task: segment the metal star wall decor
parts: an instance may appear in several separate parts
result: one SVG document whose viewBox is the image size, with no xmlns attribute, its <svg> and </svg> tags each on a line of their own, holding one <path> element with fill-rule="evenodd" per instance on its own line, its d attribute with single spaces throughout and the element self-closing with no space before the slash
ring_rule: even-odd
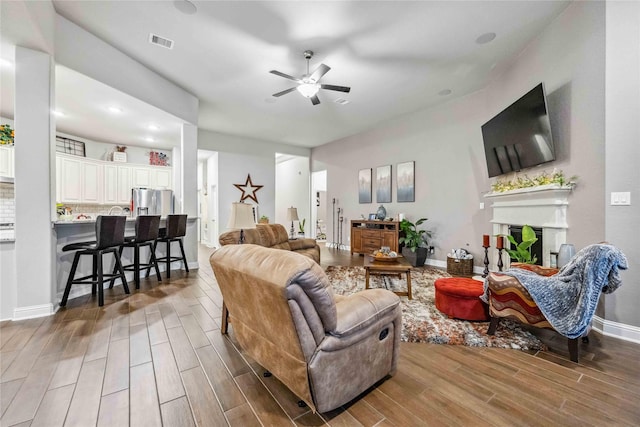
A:
<svg viewBox="0 0 640 427">
<path fill-rule="evenodd" d="M 243 184 L 232 184 L 241 191 L 242 191 L 242 195 L 240 199 L 240 203 L 246 199 L 252 199 L 255 203 L 259 203 L 257 197 L 255 193 L 264 186 L 262 185 L 253 185 L 250 174 L 248 174 L 246 182 Z"/>
</svg>

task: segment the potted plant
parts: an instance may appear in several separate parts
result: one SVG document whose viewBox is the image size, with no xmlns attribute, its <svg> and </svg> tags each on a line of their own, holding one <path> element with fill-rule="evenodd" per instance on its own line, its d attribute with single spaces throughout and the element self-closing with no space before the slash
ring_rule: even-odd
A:
<svg viewBox="0 0 640 427">
<path fill-rule="evenodd" d="M 499 235 L 507 238 L 511 244 L 516 248 L 514 249 L 506 249 L 511 259 L 515 260 L 517 262 L 528 264 L 535 264 L 537 261 L 537 257 L 531 253 L 531 246 L 538 240 L 533 229 L 527 225 L 522 226 L 522 241 L 518 244 L 512 235 Z"/>
<path fill-rule="evenodd" d="M 14 145 L 14 139 L 15 133 L 11 126 L 7 124 L 3 125 L 0 125 L 0 145 Z"/>
<path fill-rule="evenodd" d="M 400 223 L 400 228 L 402 237 L 399 238 L 399 243 L 405 245 L 402 249 L 402 253 L 409 263 L 415 267 L 424 265 L 426 259 L 428 254 L 428 243 L 427 238 L 431 236 L 431 232 L 417 228 L 428 218 L 420 218 L 415 224 L 404 218 Z"/>
<path fill-rule="evenodd" d="M 302 237 L 306 236 L 305 235 L 305 227 L 306 219 L 301 219 L 303 220 L 299 221 L 299 230 L 298 235 Z"/>
<path fill-rule="evenodd" d="M 265 215 L 262 215 L 259 219 L 259 223 L 262 224 L 269 224 L 269 217 Z"/>
</svg>

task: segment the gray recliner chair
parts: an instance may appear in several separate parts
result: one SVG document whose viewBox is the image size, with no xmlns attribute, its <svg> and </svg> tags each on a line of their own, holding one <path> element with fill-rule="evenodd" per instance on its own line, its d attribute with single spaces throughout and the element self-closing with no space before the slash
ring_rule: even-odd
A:
<svg viewBox="0 0 640 427">
<path fill-rule="evenodd" d="M 369 289 L 346 297 L 334 295 L 324 271 L 316 262 L 300 254 L 250 244 L 225 246 L 211 254 L 210 261 L 225 302 L 229 310 L 234 334 L 244 350 L 261 365 L 273 374 L 295 394 L 315 411 L 327 412 L 349 402 L 384 377 L 395 372 L 397 364 L 401 331 L 401 312 L 398 296 L 384 289 Z"/>
</svg>

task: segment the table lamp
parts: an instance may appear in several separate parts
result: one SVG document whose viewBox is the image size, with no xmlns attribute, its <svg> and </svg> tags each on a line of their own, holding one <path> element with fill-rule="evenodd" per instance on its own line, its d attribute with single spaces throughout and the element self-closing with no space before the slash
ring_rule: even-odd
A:
<svg viewBox="0 0 640 427">
<path fill-rule="evenodd" d="M 231 209 L 231 214 L 227 228 L 231 230 L 240 230 L 240 239 L 238 243 L 243 244 L 244 242 L 244 229 L 252 229 L 256 228 L 253 212 L 253 208 L 251 205 L 239 202 L 233 202 Z"/>
<path fill-rule="evenodd" d="M 291 207 L 287 209 L 287 215 L 286 219 L 287 221 L 291 221 L 290 238 L 291 240 L 295 239 L 294 234 L 294 221 L 299 221 L 298 215 L 297 212 L 297 208 L 293 207 Z"/>
</svg>

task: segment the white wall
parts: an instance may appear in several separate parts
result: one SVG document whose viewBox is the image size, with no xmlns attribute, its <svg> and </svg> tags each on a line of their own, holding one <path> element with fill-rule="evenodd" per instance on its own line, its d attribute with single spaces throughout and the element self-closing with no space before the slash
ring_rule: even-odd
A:
<svg viewBox="0 0 640 427">
<path fill-rule="evenodd" d="M 111 155 L 116 149 L 117 144 L 101 142 L 56 131 L 56 135 L 85 143 L 85 154 L 87 158 L 109 161 L 111 160 Z M 172 160 L 172 150 L 157 149 L 152 147 L 146 148 L 134 146 L 127 146 L 126 152 L 127 154 L 127 163 L 149 165 L 149 155 L 151 151 L 160 152 L 166 154 L 170 165 L 173 165 Z"/>
<path fill-rule="evenodd" d="M 240 137 L 199 129 L 198 136 L 198 149 L 218 151 L 218 179 L 217 183 L 218 193 L 218 234 L 226 232 L 230 211 L 231 203 L 239 201 L 242 193 L 232 184 L 244 184 L 249 173 L 254 184 L 265 186 L 256 192 L 259 203 L 259 215 L 266 215 L 271 218 L 275 218 L 276 207 L 275 202 L 275 157 L 276 153 L 288 154 L 298 156 L 310 156 L 310 149 L 248 138 Z M 252 199 L 245 202 L 253 203 Z M 215 242 L 219 240 L 216 235 Z"/>
<path fill-rule="evenodd" d="M 305 157 L 292 157 L 280 162 L 276 163 L 276 184 L 275 217 L 270 217 L 270 222 L 284 225 L 288 231 L 291 227 L 291 222 L 286 220 L 288 207 L 296 207 L 300 221 L 306 219 L 305 228 L 305 235 L 309 237 L 312 227 L 311 212 L 309 158 Z M 299 232 L 297 221 L 294 225 L 295 233 Z"/>
<path fill-rule="evenodd" d="M 604 197 L 606 206 L 606 234 L 605 239 L 623 250 L 629 263 L 629 270 L 623 273 L 623 286 L 613 294 L 605 295 L 604 317 L 611 321 L 640 327 L 640 311 L 637 306 L 640 299 L 640 248 L 637 238 L 640 222 L 640 131 L 640 2 L 607 2 L 606 7 L 607 28 L 606 33 L 606 190 Z M 611 206 L 607 203 L 611 191 L 627 191 L 631 193 L 631 206 Z"/>
<path fill-rule="evenodd" d="M 328 217 L 331 221 L 331 201 L 335 197 L 350 221 L 375 211 L 379 204 L 375 202 L 375 190 L 372 204 L 359 204 L 357 197 L 357 175 L 359 169 L 372 168 L 375 176 L 375 167 L 391 164 L 395 175 L 396 163 L 415 160 L 416 199 L 414 203 L 385 203 L 389 217 L 402 211 L 410 221 L 427 216 L 426 228 L 433 230 L 432 244 L 437 248 L 433 258 L 444 262 L 449 249 L 463 247 L 471 251 L 476 266 L 482 266 L 481 236 L 492 232 L 490 208 L 479 210 L 479 204 L 490 189 L 482 142 L 481 125 L 540 82 L 544 82 L 547 90 L 552 129 L 557 147 L 558 161 L 526 172 L 532 174 L 559 166 L 568 175 L 580 175 L 579 185 L 570 198 L 568 239 L 579 247 L 602 240 L 604 235 L 604 5 L 600 2 L 576 2 L 571 5 L 497 76 L 486 89 L 429 110 L 420 111 L 383 124 L 374 129 L 312 150 L 312 171 L 328 169 Z M 394 201 L 396 181 L 394 174 L 392 182 Z M 348 225 L 343 233 L 343 242 L 348 236 Z M 332 232 L 329 226 L 328 240 L 332 240 Z"/>
<path fill-rule="evenodd" d="M 380 204 L 376 202 L 375 187 L 375 170 L 377 166 L 392 165 L 392 203 L 384 203 L 388 217 L 404 212 L 406 218 L 413 221 L 423 217 L 429 218 L 425 225 L 433 234 L 432 245 L 436 246 L 435 259 L 446 260 L 446 253 L 453 247 L 468 247 L 479 259 L 480 253 L 481 235 L 491 232 L 489 210 L 480 211 L 478 207 L 483 193 L 489 189 L 479 126 L 484 122 L 485 97 L 481 91 L 464 98 L 452 101 L 435 110 L 428 110 L 408 115 L 373 130 L 313 149 L 312 156 L 312 171 L 327 169 L 327 241 L 339 241 L 333 222 L 333 198 L 337 198 L 337 204 L 344 209 L 345 222 L 343 226 L 342 243 L 350 244 L 349 225 L 351 221 L 375 212 Z M 396 203 L 396 165 L 407 161 L 415 161 L 415 203 Z M 373 204 L 358 204 L 357 171 L 365 168 L 373 168 Z"/>
</svg>

